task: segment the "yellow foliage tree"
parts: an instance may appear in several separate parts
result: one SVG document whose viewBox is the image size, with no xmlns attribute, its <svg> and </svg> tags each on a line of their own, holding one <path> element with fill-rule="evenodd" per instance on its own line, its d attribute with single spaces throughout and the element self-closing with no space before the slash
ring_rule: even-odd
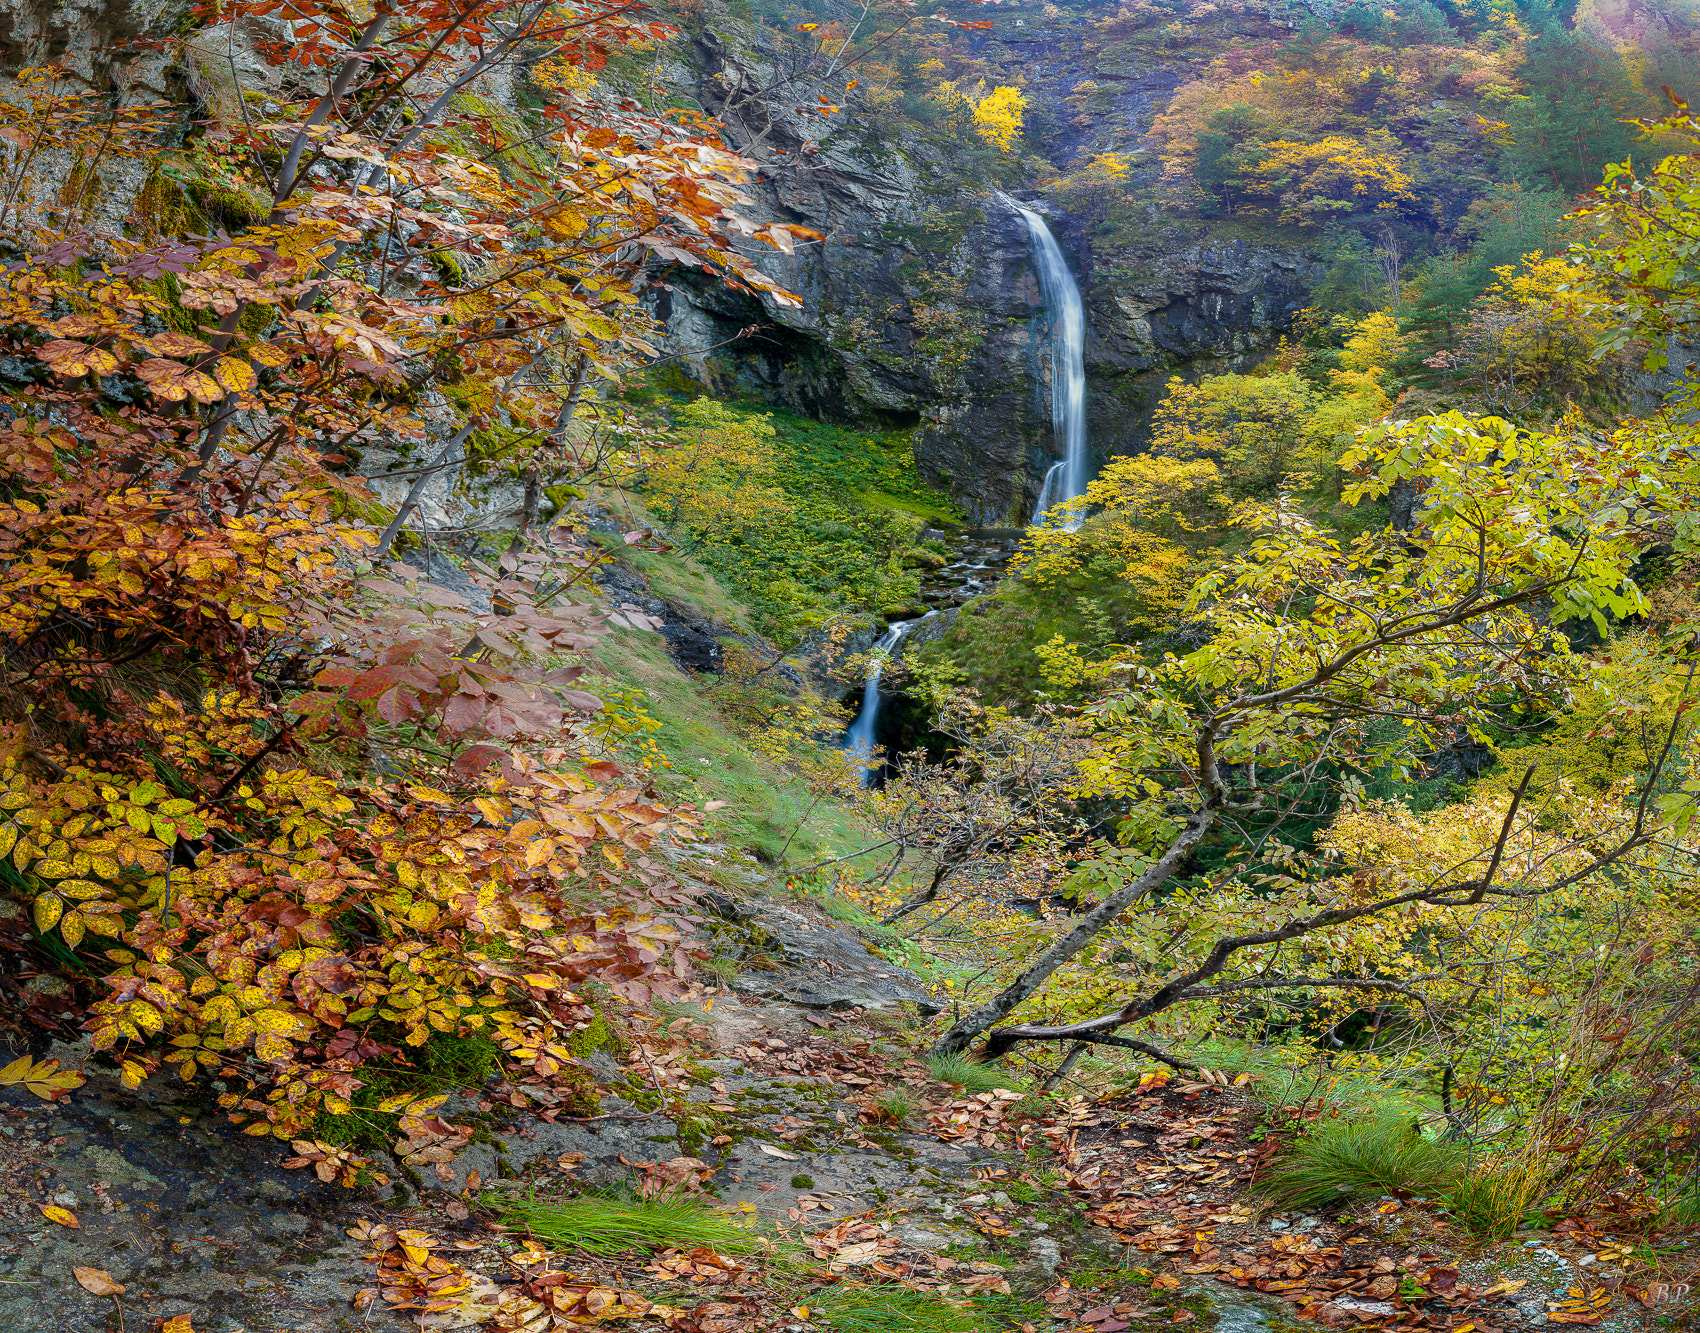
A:
<svg viewBox="0 0 1700 1333">
<path fill-rule="evenodd" d="M 1333 134 L 1315 142 L 1274 141 L 1265 146 L 1263 157 L 1244 172 L 1248 192 L 1266 199 L 1265 211 L 1279 210 L 1280 221 L 1302 225 L 1319 225 L 1336 218 L 1368 212 L 1391 214 L 1416 201 L 1413 178 L 1406 171 L 1396 138 L 1383 131 L 1372 131 L 1364 140 Z"/>
<path fill-rule="evenodd" d="M 699 531 L 721 525 L 738 526 L 791 511 L 791 504 L 782 488 L 764 483 L 776 465 L 778 456 L 772 442 L 775 432 L 767 418 L 742 418 L 714 399 L 701 398 L 676 410 L 670 446 L 658 450 L 649 458 L 643 479 L 647 492 L 668 502 L 667 525 L 683 524 Z"/>
<path fill-rule="evenodd" d="M 1028 103 L 1020 90 L 1012 86 L 999 86 L 982 98 L 974 107 L 973 116 L 974 127 L 981 137 L 1006 152 L 1011 151 L 1023 128 L 1023 115 Z"/>
<path fill-rule="evenodd" d="M 1150 629 L 1162 624 L 1184 602 L 1197 545 L 1227 522 L 1228 502 L 1217 467 L 1208 460 L 1142 455 L 1112 459 L 1082 495 L 1064 507 L 1073 513 L 1090 514 L 1075 532 L 1058 523 L 1031 529 L 1011 569 L 1033 585 L 1053 588 L 1079 580 L 1115 582 L 1130 607 L 1126 623 Z"/>
<path fill-rule="evenodd" d="M 1396 320 L 1385 311 L 1377 311 L 1357 323 L 1351 336 L 1346 340 L 1340 356 L 1340 364 L 1345 370 L 1365 372 L 1373 371 L 1384 372 L 1405 351 L 1406 341 L 1400 334 Z"/>
<path fill-rule="evenodd" d="M 1317 407 L 1316 394 L 1297 374 L 1289 373 L 1263 376 L 1231 375 L 1211 377 L 1194 386 L 1175 378 L 1154 419 L 1153 453 L 1180 459 L 1208 459 L 1219 465 L 1230 486 L 1239 491 L 1265 490 L 1281 484 L 1301 458 Z"/>
<path fill-rule="evenodd" d="M 1338 459 L 1355 442 L 1358 431 L 1384 413 L 1390 404 L 1374 373 L 1344 369 L 1332 373 L 1333 394 L 1321 395 L 1296 373 L 1215 376 L 1191 386 L 1175 378 L 1154 419 L 1153 452 L 1176 458 L 1212 460 L 1219 465 L 1229 486 L 1242 493 L 1268 491 L 1294 480 L 1338 494 L 1341 481 Z"/>
</svg>

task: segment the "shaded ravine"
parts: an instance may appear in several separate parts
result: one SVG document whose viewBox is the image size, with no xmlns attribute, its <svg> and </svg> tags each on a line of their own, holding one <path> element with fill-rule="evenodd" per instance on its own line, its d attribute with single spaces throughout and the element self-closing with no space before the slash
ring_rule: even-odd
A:
<svg viewBox="0 0 1700 1333">
<path fill-rule="evenodd" d="M 937 613 L 931 610 L 918 619 L 893 622 L 873 647 L 864 685 L 861 710 L 845 734 L 843 749 L 850 759 L 863 765 L 862 784 L 864 788 L 872 786 L 878 752 L 876 736 L 882 697 L 880 691 L 881 675 L 886 664 L 898 649 L 905 634 L 919 619 L 925 619 Z"/>
</svg>

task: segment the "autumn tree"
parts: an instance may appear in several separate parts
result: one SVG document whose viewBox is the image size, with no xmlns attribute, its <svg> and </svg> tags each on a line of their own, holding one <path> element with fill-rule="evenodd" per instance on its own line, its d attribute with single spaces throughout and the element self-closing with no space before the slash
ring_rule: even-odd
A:
<svg viewBox="0 0 1700 1333">
<path fill-rule="evenodd" d="M 1005 152 L 1011 151 L 1022 129 L 1022 117 L 1027 105 L 1025 97 L 1017 87 L 999 86 L 987 93 L 975 103 L 972 115 L 974 128 L 983 139 Z"/>
<path fill-rule="evenodd" d="M 1485 405 L 1507 415 L 1524 411 L 1543 399 L 1552 404 L 1608 391 L 1603 383 L 1616 358 L 1598 359 L 1594 351 L 1608 331 L 1607 299 L 1595 273 L 1581 261 L 1568 257 L 1545 259 L 1531 252 L 1517 265 L 1502 265 L 1495 269 L 1498 280 L 1470 307 L 1469 320 L 1459 334 L 1457 351 L 1430 357 L 1430 364 L 1458 369 L 1474 383 Z"/>
<path fill-rule="evenodd" d="M 1282 222 L 1321 226 L 1331 221 L 1362 214 L 1393 216 L 1416 202 L 1412 177 L 1407 171 L 1396 139 L 1385 131 L 1372 131 L 1363 140 L 1335 134 L 1311 143 L 1280 140 L 1269 142 L 1239 171 L 1244 190 L 1263 211 L 1277 212 Z"/>
<path fill-rule="evenodd" d="M 956 1052 L 987 1031 L 991 1058 L 1026 1040 L 1076 1039 L 1155 1049 L 1115 1031 L 1180 1005 L 1270 989 L 1373 992 L 1410 983 L 1368 972 L 1313 971 L 1283 946 L 1338 942 L 1406 910 L 1466 913 L 1563 894 L 1610 865 L 1639 862 L 1668 810 L 1687 811 L 1691 796 L 1656 797 L 1680 731 L 1667 730 L 1631 788 L 1554 825 L 1529 774 L 1462 829 L 1457 855 L 1421 865 L 1404 883 L 1348 872 L 1278 844 L 1283 815 L 1310 809 L 1349 774 L 1422 758 L 1465 728 L 1486 726 L 1506 708 L 1555 709 L 1589 669 L 1550 626 L 1557 619 L 1632 615 L 1645 601 L 1628 572 L 1657 526 L 1688 523 L 1692 492 L 1686 462 L 1638 427 L 1607 435 L 1525 432 L 1502 421 L 1450 414 L 1392 426 L 1345 461 L 1362 477 L 1347 493 L 1348 503 L 1406 484 L 1421 497 L 1412 532 L 1373 531 L 1345 544 L 1320 533 L 1283 502 L 1265 508 L 1251 549 L 1203 578 L 1186 608 L 1210 628 L 1210 639 L 1187 656 L 1149 664 L 1132 655 L 1107 664 L 1081 788 L 1126 802 L 1122 851 L 1078 872 L 1082 892 L 1100 899 L 1031 957 L 995 998 L 960 1017 L 935 1048 Z M 1082 1022 L 999 1026 L 1124 914 L 1161 911 L 1158 896 L 1217 841 L 1240 848 L 1208 882 L 1188 886 L 1196 918 L 1159 953 L 1157 972 L 1110 1012 Z M 1689 679 L 1685 644 L 1664 646 L 1666 674 Z"/>
<path fill-rule="evenodd" d="M 1312 424 L 1316 403 L 1311 387 L 1294 374 L 1261 376 L 1231 375 L 1213 377 L 1194 385 L 1174 378 L 1153 422 L 1153 452 L 1176 458 L 1215 461 L 1227 483 L 1241 492 L 1269 489 L 1280 484 L 1298 462 Z"/>
<path fill-rule="evenodd" d="M 662 505 L 666 524 L 704 533 L 723 525 L 736 528 L 790 509 L 785 491 L 770 483 L 777 456 L 772 443 L 775 429 L 766 418 L 735 413 L 714 399 L 703 397 L 674 410 L 671 430 L 636 461 L 638 482 Z"/>
<path fill-rule="evenodd" d="M 1114 608 L 1117 638 L 1124 641 L 1162 628 L 1180 610 L 1195 573 L 1195 561 L 1206 542 L 1226 530 L 1229 502 L 1217 464 L 1203 457 L 1185 460 L 1152 454 L 1113 458 L 1090 483 L 1084 495 L 1066 503 L 1059 522 L 1030 529 L 1010 566 L 1010 576 L 1024 580 L 1041 598 L 1089 590 L 1099 595 L 1101 605 Z"/>
<path fill-rule="evenodd" d="M 573 451 L 572 414 L 586 376 L 611 377 L 648 349 L 631 285 L 647 255 L 686 260 L 750 286 L 767 286 L 729 238 L 759 231 L 739 216 L 741 161 L 690 122 L 587 99 L 564 79 L 522 138 L 499 125 L 479 91 L 540 49 L 592 72 L 620 47 L 670 32 L 619 4 L 573 12 L 444 0 L 405 0 L 375 8 L 291 4 L 294 40 L 257 53 L 289 76 L 275 115 L 207 126 L 205 151 L 261 199 L 250 226 L 126 236 L 92 229 L 86 196 L 51 188 L 29 164 L 68 141 L 91 145 L 84 166 L 152 153 L 150 109 L 63 93 L 52 74 L 30 74 L 6 106 L 12 263 L 0 283 L 5 357 L 28 373 L 7 382 L 0 446 L 0 613 L 6 624 L 0 760 L 0 878 L 28 911 L 34 940 L 6 938 L 68 976 L 94 1042 L 132 1086 L 168 1061 L 186 1081 L 223 1079 L 222 1103 L 253 1133 L 299 1138 L 322 1113 L 393 1125 L 404 1103 L 376 1104 L 366 1066 L 407 1074 L 415 1052 L 440 1036 L 480 1037 L 534 1104 L 562 1104 L 583 1084 L 570 1046 L 595 1014 L 575 993 L 590 978 L 632 1001 L 686 982 L 684 893 L 641 859 L 656 834 L 695 822 L 604 760 L 589 730 L 601 701 L 577 687 L 585 654 L 612 625 L 653 626 L 595 604 L 586 584 L 599 557 L 564 537 L 472 573 L 481 606 L 369 562 L 379 543 L 370 494 L 338 470 L 345 451 L 375 439 L 411 441 L 439 461 L 478 428 L 500 427 L 511 450 Z M 278 0 L 254 0 L 209 16 L 266 30 Z M 415 1106 L 411 1122 L 426 1138 L 457 1133 Z"/>
</svg>

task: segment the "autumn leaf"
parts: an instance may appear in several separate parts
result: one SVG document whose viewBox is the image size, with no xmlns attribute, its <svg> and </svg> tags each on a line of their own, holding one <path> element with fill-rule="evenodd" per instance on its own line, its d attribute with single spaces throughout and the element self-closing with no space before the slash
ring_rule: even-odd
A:
<svg viewBox="0 0 1700 1333">
<path fill-rule="evenodd" d="M 107 1271 L 98 1269 L 78 1266 L 71 1269 L 76 1281 L 87 1291 L 96 1296 L 114 1296 L 122 1294 L 126 1291 L 125 1285 L 115 1281 Z"/>
<path fill-rule="evenodd" d="M 80 1229 L 80 1222 L 74 1213 L 59 1205 L 44 1205 L 41 1210 L 46 1218 L 62 1226 L 73 1229 Z"/>
</svg>

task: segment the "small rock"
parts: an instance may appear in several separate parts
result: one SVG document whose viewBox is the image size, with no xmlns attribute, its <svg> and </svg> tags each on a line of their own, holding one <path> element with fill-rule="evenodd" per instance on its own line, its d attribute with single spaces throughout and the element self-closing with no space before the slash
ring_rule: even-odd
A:
<svg viewBox="0 0 1700 1333">
<path fill-rule="evenodd" d="M 1029 1249 L 1035 1263 L 1049 1276 L 1054 1274 L 1062 1259 L 1060 1249 L 1055 1240 L 1047 1236 L 1035 1236 L 1030 1242 Z"/>
<path fill-rule="evenodd" d="M 1288 1230 L 1289 1224 L 1285 1219 L 1273 1218 L 1267 1222 L 1268 1229 L 1276 1231 Z"/>
<path fill-rule="evenodd" d="M 66 1208 L 74 1208 L 81 1202 L 75 1193 L 68 1191 L 60 1191 L 52 1196 L 53 1203 Z"/>
<path fill-rule="evenodd" d="M 1011 1202 L 1010 1196 L 1004 1191 L 995 1191 L 990 1196 L 991 1203 L 1008 1206 Z"/>
</svg>

